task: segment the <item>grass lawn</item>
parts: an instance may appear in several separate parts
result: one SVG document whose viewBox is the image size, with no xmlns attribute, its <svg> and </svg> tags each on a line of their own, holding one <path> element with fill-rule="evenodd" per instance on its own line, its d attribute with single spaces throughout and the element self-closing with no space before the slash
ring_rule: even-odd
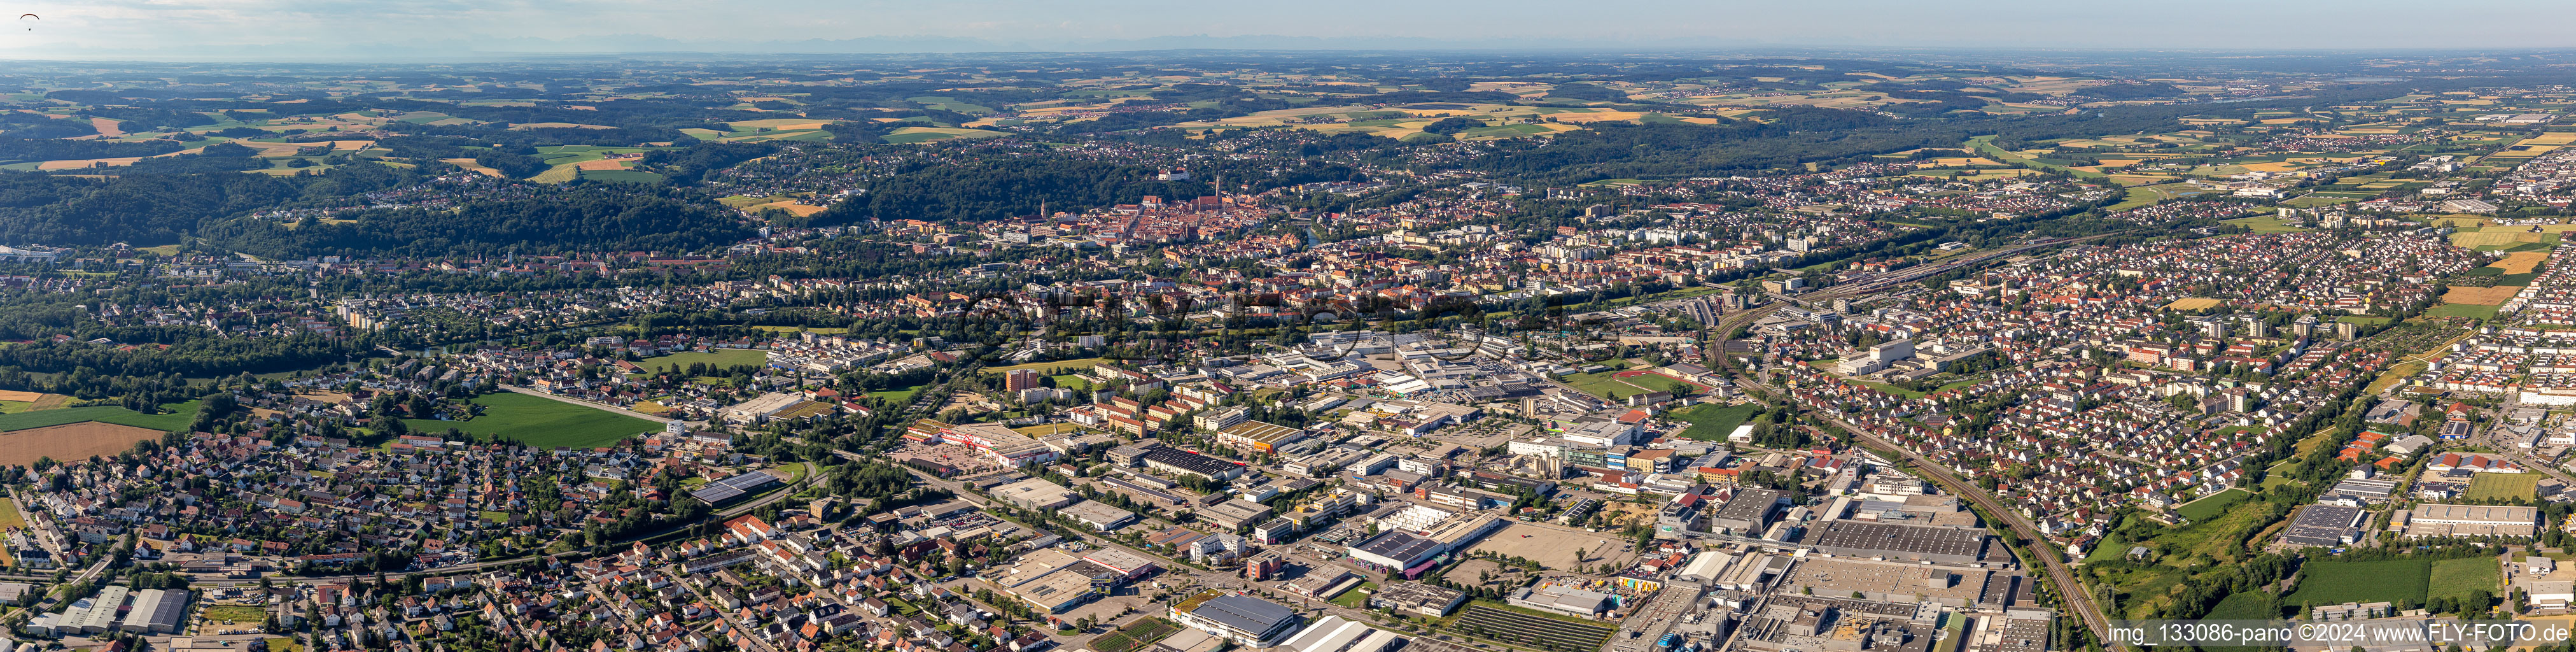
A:
<svg viewBox="0 0 2576 652">
<path fill-rule="evenodd" d="M 199 614 L 203 620 L 210 622 L 256 623 L 263 622 L 267 614 L 261 607 L 241 605 L 216 605 L 204 607 Z"/>
<path fill-rule="evenodd" d="M 2306 232 L 2310 229 L 2286 225 L 2276 214 L 2267 214 L 2258 216 L 2226 220 L 2223 223 L 2247 227 L 2257 233 L 2292 232 Z"/>
<path fill-rule="evenodd" d="M 266 639 L 267 647 L 270 652 L 302 652 L 304 648 L 300 638 L 290 637 L 272 637 Z"/>
<path fill-rule="evenodd" d="M 2490 556 L 2435 561 L 2431 563 L 2428 584 L 2428 597 L 2448 596 L 2454 598 L 2467 598 L 2470 592 L 2483 589 L 2491 596 L 2503 596 L 2507 593 L 2502 587 L 2501 563 Z"/>
<path fill-rule="evenodd" d="M 1350 590 L 1345 591 L 1331 599 L 1331 603 L 1345 608 L 1358 609 L 1362 608 L 1369 596 L 1379 589 L 1378 585 L 1372 582 L 1364 582 L 1360 585 Z"/>
<path fill-rule="evenodd" d="M 2398 601 L 2422 603 L 2428 592 L 2429 563 L 2422 558 L 2364 562 L 2310 561 L 2302 569 L 2303 577 L 2296 591 L 2282 600 L 2286 604 L 2310 604 L 2325 605 L 2349 602 Z"/>
<path fill-rule="evenodd" d="M 675 365 L 685 371 L 691 364 L 706 363 L 718 369 L 725 369 L 740 365 L 767 366 L 768 352 L 764 350 L 748 349 L 715 349 L 707 352 L 686 352 L 645 359 L 638 365 L 650 370 L 665 369 Z"/>
<path fill-rule="evenodd" d="M 1736 428 L 1759 411 L 1759 405 L 1749 404 L 1721 407 L 1711 404 L 1700 404 L 1668 412 L 1667 416 L 1688 422 L 1692 425 L 1680 434 L 1685 438 L 1702 441 L 1721 441 Z"/>
<path fill-rule="evenodd" d="M 2174 511 L 2196 522 L 2205 521 L 2222 513 L 2225 509 L 2250 496 L 2249 492 L 2235 488 L 2230 488 L 2221 492 L 2177 506 Z"/>
<path fill-rule="evenodd" d="M 1571 374 L 1564 377 L 1564 383 L 1584 392 L 1606 400 L 1619 401 L 1633 395 L 1647 393 L 1646 389 L 1621 382 L 1613 377 L 1613 372 L 1597 372 L 1584 374 Z"/>
<path fill-rule="evenodd" d="M 164 405 L 165 414 L 147 415 L 119 406 L 95 406 L 46 410 L 0 415 L 0 432 L 92 421 L 160 430 L 178 430 L 192 425 L 199 406 L 196 400 L 184 403 Z"/>
<path fill-rule="evenodd" d="M 2209 620 L 2271 620 L 2279 617 L 2278 612 L 2266 613 L 2269 609 L 2262 593 L 2257 591 L 2247 591 L 2230 594 L 2210 610 L 2203 618 Z"/>
<path fill-rule="evenodd" d="M 2119 533 L 2115 532 L 2108 537 L 2097 542 L 2094 549 L 2088 553 L 2082 561 L 2087 563 L 2119 560 L 2125 556 L 2130 546 Z"/>
<path fill-rule="evenodd" d="M 404 423 L 414 431 L 436 433 L 452 428 L 471 433 L 505 436 L 532 446 L 551 447 L 592 447 L 601 446 L 641 433 L 660 430 L 661 426 L 654 422 L 601 409 L 557 401 L 549 398 L 508 392 L 477 396 L 472 402 L 486 407 L 484 414 L 465 421 L 448 421 L 407 419 Z"/>
<path fill-rule="evenodd" d="M 895 404 L 900 404 L 908 402 L 914 394 L 918 393 L 926 384 L 894 390 L 888 390 L 866 393 L 865 396 L 880 398 Z"/>
<path fill-rule="evenodd" d="M 2480 473 L 2473 476 L 2465 495 L 2470 500 L 2499 500 L 2514 498 L 2530 501 L 2536 499 L 2536 484 L 2541 474 L 2531 473 Z"/>
<path fill-rule="evenodd" d="M 2426 309 L 2423 314 L 2426 317 L 2464 317 L 2482 319 L 2491 319 L 2495 317 L 2501 306 L 2487 305 L 2443 304 Z"/>
<path fill-rule="evenodd" d="M 1056 387 L 1066 389 L 1080 391 L 1092 389 L 1092 382 L 1081 376 L 1073 374 L 1051 376 Z"/>
<path fill-rule="evenodd" d="M 0 529 L 22 529 L 28 526 L 14 500 L 6 498 L 0 498 Z"/>
</svg>

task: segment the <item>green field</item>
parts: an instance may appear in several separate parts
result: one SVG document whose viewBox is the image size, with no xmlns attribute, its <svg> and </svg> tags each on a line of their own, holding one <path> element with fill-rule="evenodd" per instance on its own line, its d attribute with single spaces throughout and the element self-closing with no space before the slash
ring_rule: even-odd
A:
<svg viewBox="0 0 2576 652">
<path fill-rule="evenodd" d="M 2250 217 L 2226 220 L 2222 223 L 2247 227 L 2257 233 L 2298 232 L 2306 232 L 2310 229 L 2285 225 L 2277 215 L 2268 214 Z"/>
<path fill-rule="evenodd" d="M 2472 500 L 2500 500 L 2517 498 L 2527 501 L 2536 500 L 2536 485 L 2541 475 L 2536 473 L 2480 473 L 2473 476 L 2464 497 Z"/>
<path fill-rule="evenodd" d="M 768 362 L 768 352 L 764 350 L 746 349 L 716 349 L 706 352 L 685 352 L 645 359 L 638 365 L 650 370 L 667 369 L 675 365 L 684 371 L 693 364 L 705 363 L 719 370 L 728 369 L 735 366 L 766 366 Z"/>
<path fill-rule="evenodd" d="M 654 422 L 605 410 L 567 403 L 544 397 L 508 392 L 475 397 L 472 402 L 486 407 L 483 414 L 466 421 L 450 421 L 407 419 L 403 422 L 414 431 L 434 433 L 453 428 L 469 433 L 504 436 L 532 446 L 549 447 L 591 447 L 602 446 L 641 433 L 660 430 L 661 426 Z"/>
<path fill-rule="evenodd" d="M 211 623 L 258 623 L 263 621 L 267 614 L 266 610 L 258 606 L 235 605 L 211 605 L 203 608 L 199 615 L 205 621 Z"/>
<path fill-rule="evenodd" d="M 2249 492 L 2235 488 L 2229 488 L 2218 493 L 2174 507 L 2175 512 L 2196 522 L 2204 521 L 2223 513 L 2225 509 L 2250 496 Z"/>
<path fill-rule="evenodd" d="M 1162 618 L 1145 618 L 1114 631 L 1097 637 L 1091 640 L 1088 647 L 1098 652 L 1129 652 L 1157 642 L 1178 632 L 1180 628 L 1175 622 Z"/>
<path fill-rule="evenodd" d="M 2435 561 L 2430 565 L 2428 597 L 2468 598 L 2472 591 L 2484 589 L 2490 596 L 2503 596 L 2507 593 L 2502 587 L 2502 573 L 2500 561 L 2490 556 Z M 2537 475 L 2533 474 L 2512 474 L 2517 475 Z"/>
<path fill-rule="evenodd" d="M 2247 591 L 2230 594 L 2211 609 L 2203 618 L 2209 620 L 2271 620 L 2280 617 L 2277 612 L 2267 613 L 2268 607 L 2265 594 L 2255 591 Z"/>
<path fill-rule="evenodd" d="M 925 385 L 916 385 L 900 389 L 871 392 L 864 393 L 865 396 L 879 398 L 895 404 L 903 404 L 908 402 L 912 396 L 920 391 Z"/>
<path fill-rule="evenodd" d="M 665 178 L 658 173 L 630 170 L 581 170 L 578 174 L 579 178 L 594 181 L 624 183 L 662 183 Z"/>
<path fill-rule="evenodd" d="M 179 430 L 193 425 L 199 402 L 191 401 L 187 403 L 164 405 L 167 414 L 145 415 L 123 407 L 113 406 L 94 406 L 35 411 L 0 415 L 0 432 L 92 421 L 160 430 Z"/>
<path fill-rule="evenodd" d="M 1352 609 L 1361 609 L 1369 597 L 1379 588 L 1377 584 L 1370 582 L 1363 582 L 1358 586 L 1343 592 L 1331 598 L 1329 602 L 1336 605 Z"/>
<path fill-rule="evenodd" d="M 2283 599 L 2284 604 L 2305 604 L 2326 605 L 2353 602 L 2391 601 L 2421 604 L 2427 596 L 2430 564 L 2423 558 L 2365 562 L 2311 561 L 2304 565 L 2297 590 Z"/>
<path fill-rule="evenodd" d="M 2429 317 L 2464 317 L 2482 319 L 2491 319 L 2495 317 L 2501 306 L 2456 304 L 2442 304 L 2426 309 L 2422 315 Z"/>
<path fill-rule="evenodd" d="M 1613 401 L 1623 400 L 1630 396 L 1649 392 L 1667 385 L 1678 387 L 1677 383 L 1659 377 L 1645 376 L 1623 379 L 1612 377 L 1618 371 L 1606 371 L 1594 373 L 1566 375 L 1563 383 L 1594 396 Z"/>
<path fill-rule="evenodd" d="M 1688 422 L 1692 425 L 1681 433 L 1681 437 L 1702 441 L 1718 441 L 1723 439 L 1746 420 L 1759 411 L 1759 406 L 1755 404 L 1746 404 L 1722 407 L 1711 404 L 1701 404 L 1667 412 L 1667 417 Z"/>
</svg>

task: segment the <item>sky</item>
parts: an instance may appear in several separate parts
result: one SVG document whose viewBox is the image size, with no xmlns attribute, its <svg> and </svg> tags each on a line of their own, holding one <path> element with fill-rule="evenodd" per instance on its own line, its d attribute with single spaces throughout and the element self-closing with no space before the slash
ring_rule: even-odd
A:
<svg viewBox="0 0 2576 652">
<path fill-rule="evenodd" d="M 1928 47 L 2229 50 L 2520 49 L 2576 46 L 2566 26 L 2576 21 L 2576 3 L 2563 0 L 2426 0 L 2089 2 L 2082 0 L 1585 0 L 1305 0 L 1301 2 L 964 0 L 471 0 L 16 0 L 4 11 L 40 15 L 0 31 L 0 59 L 411 60 L 476 59 L 522 54 L 666 52 L 757 53 L 847 53 L 1137 50 L 1183 48 L 1320 49 L 1706 49 L 1776 47 Z"/>
</svg>

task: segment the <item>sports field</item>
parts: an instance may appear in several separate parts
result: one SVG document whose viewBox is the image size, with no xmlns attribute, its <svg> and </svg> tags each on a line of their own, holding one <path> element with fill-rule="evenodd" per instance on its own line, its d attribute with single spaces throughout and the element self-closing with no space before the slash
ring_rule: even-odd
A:
<svg viewBox="0 0 2576 652">
<path fill-rule="evenodd" d="M 2365 562 L 2311 561 L 2302 566 L 2302 577 L 2295 592 L 2284 598 L 2283 603 L 2326 605 L 2353 602 L 2386 601 L 2421 604 L 2427 595 L 2430 566 L 2425 559 L 2416 558 Z"/>
<path fill-rule="evenodd" d="M 1667 412 L 1667 417 L 1688 422 L 1692 425 L 1680 433 L 1684 438 L 1702 441 L 1715 441 L 1723 439 L 1746 420 L 1752 417 L 1759 409 L 1759 405 L 1749 404 L 1721 407 L 1711 404 L 1699 404 Z"/>
<path fill-rule="evenodd" d="M 485 406 L 485 413 L 465 421 L 450 421 L 407 419 L 403 422 L 414 431 L 436 433 L 452 428 L 470 433 L 495 435 L 542 447 L 597 447 L 642 433 L 662 429 L 654 422 L 605 410 L 512 392 L 503 392 L 473 398 L 472 403 Z"/>
</svg>

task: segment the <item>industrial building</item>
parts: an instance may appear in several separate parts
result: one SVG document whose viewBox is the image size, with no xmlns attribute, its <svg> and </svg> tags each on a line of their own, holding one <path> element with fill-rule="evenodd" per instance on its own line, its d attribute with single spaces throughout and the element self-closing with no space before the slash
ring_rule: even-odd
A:
<svg viewBox="0 0 2576 652">
<path fill-rule="evenodd" d="M 1719 509 L 1707 523 L 1710 528 L 1730 533 L 1758 535 L 1767 527 L 1774 512 L 1780 507 L 1788 504 L 1788 493 L 1780 491 L 1765 489 L 1744 489 L 1739 491 Z"/>
<path fill-rule="evenodd" d="M 1984 555 L 1988 535 L 1980 530 L 1842 520 L 1827 522 L 1808 536 L 1804 543 L 1817 551 L 1836 555 L 1953 563 L 1974 563 Z"/>
<path fill-rule="evenodd" d="M 990 492 L 994 497 L 1006 503 L 1025 509 L 1058 509 L 1068 506 L 1081 499 L 1079 495 L 1066 488 L 1044 479 L 1029 479 L 997 487 Z"/>
<path fill-rule="evenodd" d="M 1287 426 L 1257 421 L 1242 421 L 1222 427 L 1216 434 L 1216 442 L 1243 452 L 1274 453 L 1281 447 L 1308 437 L 1304 430 Z"/>
<path fill-rule="evenodd" d="M 2535 536 L 2540 525 L 2538 509 L 2531 507 L 2441 504 L 2419 504 L 2410 511 L 2400 513 L 2392 526 L 2403 530 L 2411 538 L 2492 536 L 2515 537 Z"/>
<path fill-rule="evenodd" d="M 705 486 L 691 492 L 692 497 L 712 505 L 721 505 L 743 498 L 780 482 L 779 477 L 764 471 L 753 471 L 710 482 Z"/>
<path fill-rule="evenodd" d="M 2283 543 L 2295 546 L 2334 546 L 2351 544 L 2362 537 L 2360 525 L 2370 514 L 2366 511 L 2357 507 L 2323 504 L 2315 504 L 2302 509 L 2298 515 L 2285 529 L 2279 539 Z"/>
<path fill-rule="evenodd" d="M 1095 501 L 1086 501 L 1059 510 L 1059 514 L 1079 521 L 1096 531 L 1105 532 L 1114 530 L 1136 522 L 1136 515 L 1132 512 Z"/>
<path fill-rule="evenodd" d="M 1338 616 L 1326 616 L 1277 648 L 1277 652 L 1381 652 L 1405 640 L 1394 633 L 1369 627 L 1362 623 L 1342 619 Z"/>
<path fill-rule="evenodd" d="M 1221 594 L 1192 603 L 1186 602 L 1173 606 L 1168 616 L 1180 624 L 1224 638 L 1246 647 L 1269 647 L 1277 644 L 1290 632 L 1295 630 L 1301 619 L 1297 612 L 1285 606 L 1245 595 Z"/>
<path fill-rule="evenodd" d="M 1394 582 L 1386 585 L 1368 598 L 1367 605 L 1374 609 L 1386 609 L 1402 613 L 1410 613 L 1435 618 L 1445 617 L 1466 600 L 1466 594 L 1461 591 L 1419 582 Z"/>
<path fill-rule="evenodd" d="M 147 589 L 136 593 L 134 605 L 122 622 L 120 629 L 125 632 L 147 634 L 169 634 L 177 631 L 186 615 L 190 595 L 188 591 L 179 589 Z"/>
</svg>

